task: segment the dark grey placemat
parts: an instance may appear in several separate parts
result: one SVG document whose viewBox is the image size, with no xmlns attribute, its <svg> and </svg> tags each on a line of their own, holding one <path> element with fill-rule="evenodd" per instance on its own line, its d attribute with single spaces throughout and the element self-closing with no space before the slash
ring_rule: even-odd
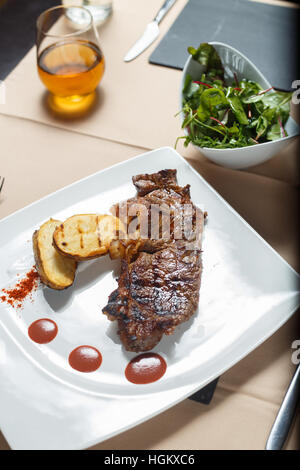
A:
<svg viewBox="0 0 300 470">
<path fill-rule="evenodd" d="M 194 401 L 200 402 L 204 404 L 209 405 L 212 399 L 219 380 L 220 379 L 216 379 L 205 387 L 197 392 L 188 398 Z"/>
<path fill-rule="evenodd" d="M 4 80 L 6 77 L 26 54 L 34 44 L 36 35 L 35 26 L 37 17 L 45 10 L 61 3 L 60 0 L 0 0 L 0 79 Z"/>
<path fill-rule="evenodd" d="M 293 81 L 299 79 L 298 72 L 299 55 L 298 50 L 298 40 L 300 20 L 300 12 L 297 8 L 278 6 L 245 0 L 190 0 L 186 6 L 150 57 L 150 63 L 181 69 L 188 57 L 187 46 L 197 47 L 201 42 L 217 41 L 226 43 L 236 48 L 250 58 L 276 88 L 289 90 Z"/>
</svg>

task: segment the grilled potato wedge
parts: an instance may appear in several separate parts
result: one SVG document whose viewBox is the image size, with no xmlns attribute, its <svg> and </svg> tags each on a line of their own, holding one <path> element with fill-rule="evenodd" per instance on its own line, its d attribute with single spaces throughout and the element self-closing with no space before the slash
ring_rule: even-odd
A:
<svg viewBox="0 0 300 470">
<path fill-rule="evenodd" d="M 42 282 L 51 288 L 58 290 L 62 290 L 72 285 L 74 281 L 76 272 L 77 265 L 76 261 L 70 259 L 63 256 L 57 252 L 53 245 L 53 235 L 56 228 L 60 226 L 61 221 L 51 219 L 43 224 L 40 229 L 33 234 L 33 248 L 36 265 L 37 270 L 40 276 Z"/>
<path fill-rule="evenodd" d="M 80 261 L 91 260 L 107 254 L 112 241 L 118 239 L 120 233 L 124 228 L 122 223 L 118 218 L 111 215 L 83 214 L 73 216 L 68 219 L 55 230 L 53 237 L 54 245 L 58 252 L 67 257 Z"/>
</svg>

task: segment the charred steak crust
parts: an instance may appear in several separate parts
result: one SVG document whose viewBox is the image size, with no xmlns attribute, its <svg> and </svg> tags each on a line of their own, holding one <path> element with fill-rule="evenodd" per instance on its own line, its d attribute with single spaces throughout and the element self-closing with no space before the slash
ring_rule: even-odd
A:
<svg viewBox="0 0 300 470">
<path fill-rule="evenodd" d="M 143 174 L 135 176 L 132 179 L 135 186 L 137 190 L 138 196 L 143 196 L 156 189 L 169 187 L 173 185 L 177 185 L 177 171 L 173 169 L 163 170 L 157 173 L 153 174 Z"/>
<path fill-rule="evenodd" d="M 148 239 L 137 242 L 138 250 L 128 250 L 121 262 L 121 272 L 118 282 L 118 288 L 110 295 L 107 306 L 102 311 L 109 319 L 118 321 L 118 332 L 126 350 L 137 352 L 147 351 L 154 348 L 162 338 L 163 334 L 169 335 L 173 333 L 176 326 L 188 320 L 196 311 L 198 304 L 202 266 L 201 259 L 201 239 L 204 218 L 203 213 L 192 204 L 190 197 L 189 185 L 183 188 L 177 185 L 176 170 L 164 170 L 154 174 L 138 175 L 133 178 L 133 182 L 137 189 L 137 197 L 129 200 L 124 203 L 130 206 L 138 201 L 149 209 L 152 203 L 160 204 L 164 203 L 171 208 L 174 221 L 183 204 L 191 204 L 193 212 L 193 227 L 198 220 L 200 229 L 195 238 L 178 240 L 173 237 L 157 240 Z"/>
</svg>

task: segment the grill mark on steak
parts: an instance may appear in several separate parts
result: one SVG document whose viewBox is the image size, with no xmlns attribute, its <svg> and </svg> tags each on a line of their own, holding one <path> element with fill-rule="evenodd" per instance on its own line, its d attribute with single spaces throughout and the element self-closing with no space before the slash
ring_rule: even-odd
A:
<svg viewBox="0 0 300 470">
<path fill-rule="evenodd" d="M 202 211 L 193 205 L 190 198 L 190 186 L 181 187 L 177 185 L 176 170 L 164 170 L 154 174 L 138 175 L 132 178 L 137 191 L 137 196 L 114 207 L 118 214 L 121 205 L 127 209 L 138 203 L 146 205 L 148 217 L 152 204 L 166 204 L 171 210 L 171 233 L 169 237 L 156 240 L 149 239 L 139 240 L 125 251 L 125 256 L 121 263 L 121 272 L 118 282 L 118 288 L 110 295 L 107 306 L 103 310 L 110 320 L 118 322 L 118 332 L 125 349 L 129 351 L 140 352 L 147 351 L 154 348 L 162 338 L 163 334 L 170 335 L 178 325 L 188 320 L 196 311 L 198 304 L 202 268 L 201 257 L 201 240 L 204 218 Z M 177 240 L 174 234 L 174 226 L 185 203 L 192 206 L 192 228 L 199 224 L 198 232 L 194 230 L 181 240 Z M 151 221 L 149 216 L 149 227 Z"/>
</svg>

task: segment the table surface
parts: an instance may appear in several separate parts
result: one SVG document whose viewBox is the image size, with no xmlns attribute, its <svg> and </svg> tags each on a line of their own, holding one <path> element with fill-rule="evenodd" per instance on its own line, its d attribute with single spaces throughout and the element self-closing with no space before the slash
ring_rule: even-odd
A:
<svg viewBox="0 0 300 470">
<path fill-rule="evenodd" d="M 107 62 L 106 74 L 101 87 L 99 109 L 85 120 L 68 122 L 57 120 L 44 109 L 42 102 L 43 89 L 36 76 L 34 50 L 30 52 L 6 80 L 7 103 L 0 106 L 0 135 L 1 141 L 0 174 L 6 177 L 5 186 L 0 198 L 0 219 L 34 201 L 64 186 L 113 164 L 133 157 L 144 151 L 163 145 L 173 145 L 181 127 L 173 116 L 178 108 L 178 90 L 181 72 L 148 64 L 147 60 L 157 43 L 132 63 L 124 64 L 122 60 L 123 55 L 161 4 L 161 0 L 114 0 L 115 10 L 113 16 L 99 31 Z M 263 449 L 277 412 L 295 368 L 291 361 L 292 343 L 297 337 L 297 315 L 267 341 L 221 377 L 212 402 L 209 406 L 186 400 L 149 421 L 94 447 L 100 449 Z M 299 173 L 297 144 L 292 144 L 288 149 L 265 164 L 243 171 L 234 171 L 214 165 L 193 149 L 180 147 L 179 151 L 201 174 L 293 267 L 299 271 L 298 242 L 298 221 Z M 300 416 L 299 412 L 285 447 L 287 449 L 299 449 Z M 161 25 L 162 35 L 168 29 L 187 1 L 179 0 Z M 0 450 L 8 450 L 9 446 L 0 432 Z M 132 13 L 132 27 L 128 28 L 126 11 Z M 140 104 L 143 117 L 136 116 L 136 103 Z M 156 109 L 159 102 L 162 109 Z M 118 108 L 112 107 L 119 102 Z"/>
</svg>

